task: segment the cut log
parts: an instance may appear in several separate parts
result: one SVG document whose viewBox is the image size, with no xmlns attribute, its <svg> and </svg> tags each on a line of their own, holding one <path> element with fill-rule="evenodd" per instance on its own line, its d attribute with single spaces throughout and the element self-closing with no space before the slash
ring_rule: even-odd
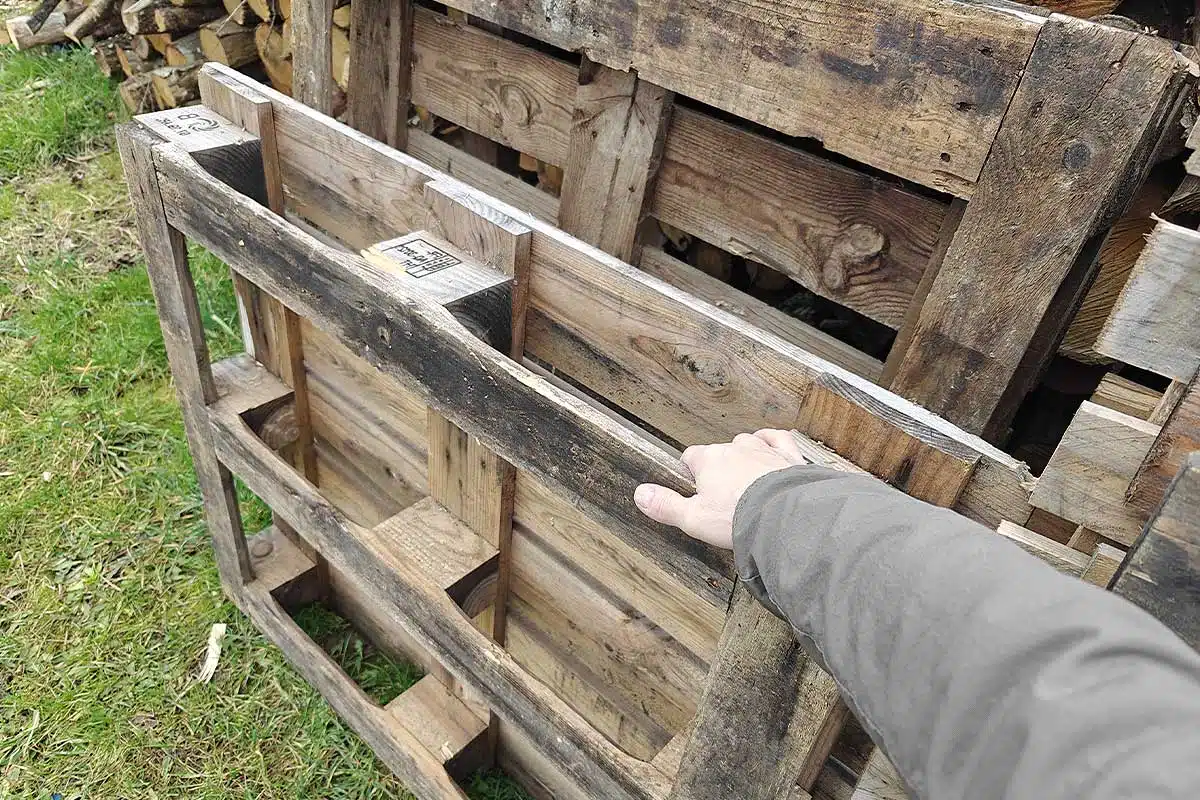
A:
<svg viewBox="0 0 1200 800">
<path fill-rule="evenodd" d="M 167 49 L 166 56 L 166 63 L 171 66 L 184 66 L 206 60 L 201 45 L 201 38 L 198 32 L 194 32 L 171 42 Z"/>
<path fill-rule="evenodd" d="M 277 3 L 280 16 L 286 19 L 291 19 L 292 15 L 292 0 L 277 0 Z"/>
<path fill-rule="evenodd" d="M 137 0 L 122 7 L 122 19 L 127 30 L 133 34 L 190 32 L 205 23 L 223 16 L 225 12 L 221 5 L 181 6 L 172 5 L 168 0 Z"/>
<path fill-rule="evenodd" d="M 274 22 L 282 17 L 274 0 L 245 0 L 253 14 L 263 21 Z"/>
<path fill-rule="evenodd" d="M 132 48 L 135 53 L 142 59 L 149 59 L 152 53 L 156 52 L 155 48 L 151 45 L 149 37 L 144 34 L 139 36 L 128 36 L 128 43 L 120 45 L 127 49 Z"/>
<path fill-rule="evenodd" d="M 190 65 L 161 67 L 149 73 L 151 75 L 155 99 L 162 108 L 174 108 L 182 106 L 199 97 L 198 82 L 198 72 L 203 63 L 198 62 Z"/>
<path fill-rule="evenodd" d="M 123 38 L 119 36 L 97 42 L 91 49 L 98 68 L 101 73 L 107 77 L 118 76 L 124 74 L 117 52 L 118 46 L 126 46 L 130 44 L 127 33 Z"/>
<path fill-rule="evenodd" d="M 349 30 L 351 17 L 351 8 L 348 3 L 335 9 L 332 18 L 333 24 L 338 27 Z"/>
<path fill-rule="evenodd" d="M 149 72 L 128 77 L 119 85 L 118 92 L 123 102 L 132 114 L 142 114 L 157 110 L 151 77 Z"/>
<path fill-rule="evenodd" d="M 148 58 L 143 58 L 139 56 L 134 48 L 117 46 L 117 56 L 122 72 L 128 77 L 146 73 L 164 65 L 164 61 L 156 52 Z"/>
<path fill-rule="evenodd" d="M 33 13 L 28 16 L 27 25 L 31 33 L 37 34 L 44 24 L 57 7 L 59 3 L 58 0 L 42 0 L 41 4 Z"/>
<path fill-rule="evenodd" d="M 64 27 L 64 35 L 72 41 L 79 43 L 83 37 L 94 34 L 101 36 L 112 33 L 112 23 L 117 15 L 117 0 L 93 0 L 90 4 L 73 20 Z"/>
<path fill-rule="evenodd" d="M 173 39 L 171 33 L 154 33 L 143 36 L 152 50 L 164 56 Z"/>
<path fill-rule="evenodd" d="M 290 97 L 292 93 L 292 69 L 290 41 L 283 36 L 281 32 L 268 23 L 262 23 L 255 29 L 255 39 L 256 49 L 273 87 Z"/>
<path fill-rule="evenodd" d="M 245 25 L 254 23 L 254 15 L 247 0 L 223 0 L 223 6 L 227 14 L 227 18 L 238 24 Z"/>
<path fill-rule="evenodd" d="M 84 9 L 83 3 L 65 2 L 52 12 L 37 32 L 31 31 L 28 25 L 29 16 L 18 16 L 6 20 L 5 25 L 10 41 L 19 51 L 38 46 L 58 43 L 66 40 L 65 29 L 69 22 L 73 21 Z"/>
<path fill-rule="evenodd" d="M 233 67 L 237 67 L 260 60 L 255 40 L 255 28 L 239 25 L 226 16 L 226 18 L 208 23 L 199 30 L 200 46 L 206 58 Z"/>
</svg>

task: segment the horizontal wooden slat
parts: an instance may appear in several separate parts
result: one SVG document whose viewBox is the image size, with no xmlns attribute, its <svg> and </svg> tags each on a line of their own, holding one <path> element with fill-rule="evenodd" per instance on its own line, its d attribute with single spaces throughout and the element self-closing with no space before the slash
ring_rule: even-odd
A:
<svg viewBox="0 0 1200 800">
<path fill-rule="evenodd" d="M 543 221 L 553 224 L 558 220 L 559 199 L 419 129 L 412 129 L 409 134 L 407 152 L 423 162 L 519 209 L 526 212 Z"/>
<path fill-rule="evenodd" d="M 877 380 L 882 369 L 880 361 L 800 320 L 790 316 L 747 294 L 656 248 L 644 248 L 639 265 L 644 271 L 721 309 L 744 319 L 752 325 L 772 333 L 802 349 L 873 382 Z"/>
<path fill-rule="evenodd" d="M 417 7 L 414 16 L 413 45 L 412 102 L 447 120 L 539 159 L 561 166 L 566 162 L 577 71 L 571 64 L 472 26 L 458 25 L 443 15 Z"/>
<path fill-rule="evenodd" d="M 1179 381 L 1189 381 L 1200 366 L 1200 232 L 1161 220 L 1150 236 L 1096 343 L 1096 349 L 1105 355 Z"/>
<path fill-rule="evenodd" d="M 1003 521 L 997 529 L 997 533 L 1064 574 L 1080 577 L 1088 566 L 1089 557 L 1079 551 L 1008 521 Z"/>
<path fill-rule="evenodd" d="M 1073 521 L 1120 543 L 1130 544 L 1138 534 L 1145 517 L 1124 503 L 1126 491 L 1155 440 L 1160 427 L 1131 416 L 1085 401 L 1076 414 L 1031 493 L 1031 501 L 1035 506 Z"/>
<path fill-rule="evenodd" d="M 956 508 L 994 528 L 1002 518 L 1023 520 L 1028 514 L 1025 465 L 930 413 L 746 323 L 581 243 L 518 210 L 480 196 L 475 202 L 490 203 L 532 230 L 530 351 L 539 357 L 561 351 L 566 357 L 555 366 L 575 365 L 590 371 L 585 384 L 680 441 L 713 441 L 762 426 L 795 427 L 800 400 L 822 375 L 830 375 L 829 390 L 848 399 L 842 415 L 881 417 L 888 429 L 904 430 L 923 451 L 949 451 L 980 456 L 981 461 Z M 296 160 L 288 169 L 296 179 L 288 183 L 296 207 L 337 220 L 339 236 L 355 248 L 425 226 L 422 183 L 440 175 L 425 164 L 372 141 L 266 88 L 259 89 L 274 105 L 280 152 Z M 860 464 L 854 440 L 833 449 Z M 711 406 L 711 414 L 692 414 L 698 392 Z M 207 64 L 231 81 L 257 86 L 234 72 Z M 538 333 L 538 318 L 554 322 Z M 799 426 L 801 432 L 820 439 L 822 435 Z M 318 155 L 313 141 L 327 145 Z M 378 175 L 371 181 L 359 180 L 359 175 Z M 602 311 L 619 307 L 620 314 Z"/>
<path fill-rule="evenodd" d="M 864 174 L 738 128 L 687 108 L 675 111 L 666 141 L 650 212 L 659 219 L 726 250 L 767 265 L 790 276 L 809 289 L 894 328 L 900 324 L 936 242 L 946 206 Z"/>
<path fill-rule="evenodd" d="M 643 79 L 791 135 L 816 138 L 832 150 L 925 185 L 965 195 L 978 176 L 1041 23 L 1040 17 L 1013 7 L 997 8 L 961 2 L 932 3 L 910 0 L 795 3 L 788 0 L 769 0 L 753 5 L 697 0 L 682 4 L 659 0 L 616 9 L 597 0 L 578 0 L 550 5 L 530 0 L 501 3 L 484 0 L 451 0 L 448 5 L 621 70 L 634 67 Z"/>
<path fill-rule="evenodd" d="M 427 675 L 386 705 L 385 712 L 409 730 L 452 775 L 458 778 L 467 778 L 476 770 L 486 766 L 486 742 L 487 722 L 477 716 L 435 676 Z"/>
</svg>

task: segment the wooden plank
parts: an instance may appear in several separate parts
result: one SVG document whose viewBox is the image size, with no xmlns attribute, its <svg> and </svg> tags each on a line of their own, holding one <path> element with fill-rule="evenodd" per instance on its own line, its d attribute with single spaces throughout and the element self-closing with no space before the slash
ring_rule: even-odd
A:
<svg viewBox="0 0 1200 800">
<path fill-rule="evenodd" d="M 647 761 L 693 717 L 707 665 L 668 635 L 638 610 L 620 603 L 608 587 L 579 574 L 572 563 L 572 553 L 556 552 L 529 530 L 518 527 L 513 534 L 513 594 L 527 632 L 541 640 L 542 658 L 556 662 L 540 669 L 578 671 L 594 692 L 608 703 L 609 737 L 630 754 Z M 531 653 L 518 646 L 519 659 L 527 662 Z M 568 682 L 558 675 L 555 681 L 565 687 Z M 562 600 L 571 597 L 569 605 Z"/>
<path fill-rule="evenodd" d="M 254 578 L 231 475 L 217 460 L 211 434 L 204 422 L 205 406 L 217 400 L 196 292 L 189 268 L 184 237 L 167 219 L 151 151 L 159 138 L 134 123 L 117 127 L 117 141 L 136 217 L 139 238 L 147 264 L 188 441 L 204 503 L 206 519 L 214 547 L 222 583 L 231 592 Z"/>
<path fill-rule="evenodd" d="M 876 749 L 871 756 L 849 800 L 909 800 L 909 795 L 902 780 L 894 767 L 881 750 Z"/>
<path fill-rule="evenodd" d="M 1096 349 L 1105 355 L 1185 383 L 1200 369 L 1200 232 L 1160 220 L 1150 236 L 1096 343 Z"/>
<path fill-rule="evenodd" d="M 1108 588 L 1116 572 L 1124 558 L 1125 552 L 1101 541 L 1096 548 L 1080 578 L 1101 588 Z"/>
<path fill-rule="evenodd" d="M 572 115 L 571 99 L 575 96 L 575 69 L 568 63 L 473 26 L 457 25 L 447 17 L 419 7 L 415 13 L 412 84 L 412 101 L 446 119 L 493 140 L 556 165 L 566 164 Z"/>
<path fill-rule="evenodd" d="M 1180 471 L 1166 491 L 1163 500 L 1112 581 L 1112 590 L 1150 612 L 1194 648 L 1200 649 L 1200 577 L 1197 566 L 1200 562 L 1200 479 L 1200 453 L 1191 453 L 1183 463 Z"/>
<path fill-rule="evenodd" d="M 347 88 L 347 105 L 348 123 L 358 130 L 395 148 L 403 149 L 407 146 L 408 122 L 411 87 L 413 8 L 411 0 L 362 0 L 350 6 L 349 53 L 349 84 Z"/>
<path fill-rule="evenodd" d="M 887 182 L 683 107 L 675 114 L 666 142 L 651 210 L 656 218 L 733 253 L 764 264 L 788 275 L 808 289 L 895 328 L 900 324 L 936 241 L 947 207 Z"/>
<path fill-rule="evenodd" d="M 469 707 L 453 694 L 435 676 L 427 675 L 386 705 L 385 711 L 413 734 L 454 778 L 467 779 L 477 770 L 487 766 L 486 745 L 487 724 L 473 713 Z"/>
<path fill-rule="evenodd" d="M 982 459 L 957 509 L 993 528 L 1003 518 L 1018 520 L 1028 517 L 1027 469 L 1019 462 L 941 419 L 778 339 L 603 254 L 583 247 L 567 235 L 508 205 L 480 198 L 531 229 L 531 353 L 560 368 L 570 365 L 581 382 L 682 443 L 727 440 L 737 433 L 765 426 L 795 428 L 797 403 L 820 374 L 844 375 L 854 414 L 878 414 L 925 445 L 937 449 L 964 447 Z M 298 210 L 357 248 L 426 225 L 424 182 L 444 176 L 417 160 L 379 144 L 265 87 L 260 88 L 272 100 L 289 198 Z M 703 396 L 713 412 L 701 416 L 687 411 Z M 232 71 L 205 65 L 249 86 L 258 86 Z M 854 451 L 840 453 L 856 460 Z M 371 182 L 356 178 L 372 174 Z"/>
<path fill-rule="evenodd" d="M 608 5 L 592 0 L 576 0 L 551 7 L 531 0 L 498 4 L 481 0 L 452 0 L 448 5 L 620 70 L 632 68 L 645 80 L 790 135 L 818 139 L 829 149 L 900 176 L 945 191 L 967 194 L 978 176 L 1042 20 L 1032 13 L 956 2 L 933 5 L 915 0 L 891 0 L 885 3 L 821 2 L 800 7 L 784 0 L 772 0 L 752 7 L 707 0 L 694 0 L 683 6 L 668 2 L 641 4 L 636 10 L 614 14 Z"/>
<path fill-rule="evenodd" d="M 529 473 L 520 471 L 517 477 L 514 513 L 516 523 L 531 531 L 549 547 L 562 553 L 569 553 L 573 565 L 618 598 L 625 607 L 635 609 L 706 663 L 712 657 L 724 620 L 724 610 L 698 601 L 693 591 L 642 557 L 632 548 L 560 497 Z"/>
<path fill-rule="evenodd" d="M 332 114 L 334 102 L 333 51 L 331 39 L 331 19 L 335 0 L 295 0 L 292 5 L 291 30 L 293 76 L 293 94 L 297 100 L 324 114 Z"/>
<path fill-rule="evenodd" d="M 1129 486 L 1128 499 L 1130 506 L 1140 513 L 1142 519 L 1147 519 L 1161 501 L 1170 483 L 1186 463 L 1190 453 L 1200 449 L 1200 372 L 1188 385 L 1180 402 L 1174 407 Z"/>
<path fill-rule="evenodd" d="M 821 712 L 840 703 L 836 685 L 806 657 L 787 622 L 774 616 L 740 584 L 734 592 L 729 614 L 707 682 L 692 735 L 682 757 L 669 800 L 706 800 L 717 797 L 735 797 L 747 800 L 783 797 L 795 783 L 823 720 Z"/>
<path fill-rule="evenodd" d="M 1090 561 L 1089 557 L 1077 550 L 1008 521 L 1003 521 L 997 529 L 997 533 L 1064 574 L 1081 577 L 1087 568 Z"/>
<path fill-rule="evenodd" d="M 1013 411 L 1037 378 L 1092 278 L 1097 236 L 1122 213 L 1150 158 L 1161 126 L 1188 82 L 1187 64 L 1166 41 L 1055 15 L 1044 26 L 974 194 L 927 299 L 892 389 L 971 431 L 1003 439 Z"/>
<path fill-rule="evenodd" d="M 1090 399 L 1093 403 L 1148 421 L 1162 398 L 1163 394 L 1114 373 L 1106 373 Z"/>
<path fill-rule="evenodd" d="M 409 131 L 408 153 L 428 165 L 446 174 L 450 175 L 543 221 L 553 224 L 557 221 L 559 212 L 559 199 L 479 159 L 472 156 L 445 142 L 418 129 Z"/>
<path fill-rule="evenodd" d="M 265 589 L 284 609 L 297 609 L 319 600 L 325 589 L 315 562 L 273 525 L 246 540 L 257 584 Z"/>
<path fill-rule="evenodd" d="M 631 501 L 634 486 L 648 480 L 675 486 L 687 485 L 678 462 L 475 339 L 439 306 L 409 292 L 360 258 L 331 249 L 273 214 L 247 202 L 199 169 L 187 156 L 165 145 L 155 153 L 159 176 L 172 222 L 302 315 L 369 355 L 379 368 L 418 389 L 431 405 L 507 460 L 548 480 L 593 515 L 711 603 L 722 605 L 730 587 L 725 557 L 664 526 L 648 525 Z M 554 437 L 530 435 L 531 431 L 554 431 Z M 463 387 L 489 387 L 487 392 L 463 391 Z M 537 420 L 533 429 L 524 420 Z"/>
<path fill-rule="evenodd" d="M 644 271 L 727 312 L 743 319 L 755 327 L 768 331 L 802 349 L 875 383 L 879 376 L 882 364 L 878 360 L 800 320 L 790 316 L 751 296 L 656 248 L 644 248 L 638 265 Z"/>
<path fill-rule="evenodd" d="M 584 58 L 580 66 L 561 195 L 559 226 L 567 232 L 626 261 L 634 261 L 638 227 L 645 218 L 674 101 L 673 94 L 638 77 L 634 71 L 619 72 Z"/>
<path fill-rule="evenodd" d="M 380 607 L 396 617 L 409 635 L 432 654 L 458 680 L 478 691 L 496 713 L 530 737 L 563 767 L 565 771 L 593 796 L 620 798 L 652 798 L 666 793 L 661 776 L 646 764 L 624 754 L 600 735 L 553 693 L 519 667 L 508 653 L 476 629 L 447 595 L 428 582 L 404 560 L 392 558 L 386 545 L 376 541 L 370 530 L 358 528 L 341 517 L 317 492 L 257 440 L 241 420 L 215 416 L 211 418 L 222 462 L 235 469 L 251 489 L 311 541 L 328 559 L 332 569 L 351 575 L 376 598 Z"/>
<path fill-rule="evenodd" d="M 1125 492 L 1158 435 L 1159 427 L 1131 416 L 1085 401 L 1076 414 L 1034 488 L 1031 497 L 1033 505 L 1075 522 L 1123 544 L 1132 544 L 1145 517 L 1125 504 Z"/>
</svg>

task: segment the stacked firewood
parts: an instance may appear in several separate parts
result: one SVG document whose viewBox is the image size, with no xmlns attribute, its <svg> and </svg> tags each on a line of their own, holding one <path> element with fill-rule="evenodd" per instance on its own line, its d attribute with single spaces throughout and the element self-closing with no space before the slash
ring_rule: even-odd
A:
<svg viewBox="0 0 1200 800">
<path fill-rule="evenodd" d="M 70 42 L 90 47 L 103 74 L 122 79 L 119 95 L 132 112 L 140 113 L 198 102 L 197 72 L 205 61 L 216 61 L 247 72 L 290 95 L 292 83 L 290 31 L 291 0 L 46 0 L 31 14 L 8 19 L 5 24 L 10 43 L 19 49 Z M 344 28 L 334 28 L 335 70 L 344 78 L 348 68 L 348 37 Z M 345 28 L 349 25 L 348 13 L 343 13 Z"/>
</svg>

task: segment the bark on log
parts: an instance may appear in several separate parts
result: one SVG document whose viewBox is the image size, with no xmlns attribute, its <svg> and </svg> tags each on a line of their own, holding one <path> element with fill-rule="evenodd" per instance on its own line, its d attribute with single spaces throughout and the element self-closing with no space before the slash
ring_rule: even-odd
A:
<svg viewBox="0 0 1200 800">
<path fill-rule="evenodd" d="M 273 87 L 288 96 L 292 95 L 292 70 L 290 42 L 278 30 L 268 23 L 262 23 L 255 30 L 256 49 Z"/>
<path fill-rule="evenodd" d="M 122 34 L 97 42 L 92 48 L 92 52 L 100 72 L 107 77 L 111 77 L 123 75 L 123 70 L 117 51 L 119 46 L 130 46 L 130 37 L 126 34 Z"/>
<path fill-rule="evenodd" d="M 228 18 L 240 25 L 249 25 L 253 24 L 255 15 L 249 5 L 248 0 L 222 0 L 224 8 Z"/>
<path fill-rule="evenodd" d="M 116 0 L 93 0 L 86 8 L 64 28 L 64 35 L 69 39 L 77 43 L 85 36 L 89 35 L 103 23 L 113 16 L 117 8 Z"/>
<path fill-rule="evenodd" d="M 198 32 L 194 32 L 173 41 L 167 48 L 166 57 L 167 64 L 171 66 L 184 66 L 206 60 L 201 47 L 201 38 Z"/>
<path fill-rule="evenodd" d="M 193 31 L 201 25 L 224 15 L 224 8 L 218 4 L 182 7 L 173 5 L 167 0 L 137 0 L 124 4 L 121 16 L 127 30 L 132 34 L 163 33 L 183 33 Z"/>
<path fill-rule="evenodd" d="M 71 0 L 60 4 L 49 16 L 45 22 L 35 34 L 28 26 L 29 17 L 25 15 L 11 18 L 4 22 L 11 43 L 19 50 L 25 50 L 38 46 L 58 43 L 66 40 L 65 31 L 67 24 L 75 19 L 85 9 L 82 3 Z"/>
<path fill-rule="evenodd" d="M 118 60 L 122 70 L 127 77 L 131 77 L 149 72 L 164 65 L 163 59 L 155 53 L 149 58 L 142 59 L 133 48 L 118 46 L 117 51 Z"/>
</svg>

